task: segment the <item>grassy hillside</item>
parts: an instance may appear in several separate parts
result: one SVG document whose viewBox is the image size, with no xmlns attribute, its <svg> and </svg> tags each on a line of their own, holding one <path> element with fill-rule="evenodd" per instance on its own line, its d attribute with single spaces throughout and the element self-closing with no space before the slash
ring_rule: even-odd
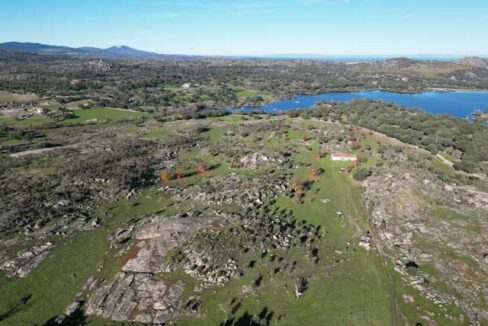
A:
<svg viewBox="0 0 488 326">
<path fill-rule="evenodd" d="M 180 309 L 172 318 L 180 325 L 236 325 L 253 323 L 257 325 L 412 325 L 428 318 L 439 325 L 461 325 L 470 323 L 466 312 L 451 304 L 437 304 L 427 298 L 416 288 L 408 285 L 402 275 L 396 272 L 392 252 L 380 239 L 378 231 L 372 223 L 372 213 L 361 193 L 366 183 L 354 180 L 350 172 L 359 168 L 376 169 L 392 163 L 405 153 L 405 146 L 386 137 L 379 138 L 346 125 L 281 116 L 236 116 L 161 123 L 154 120 L 148 114 L 104 108 L 76 110 L 76 117 L 66 122 L 85 122 L 96 118 L 98 124 L 84 129 L 66 126 L 52 130 L 46 137 L 53 140 L 61 136 L 78 137 L 102 131 L 100 138 L 91 138 L 89 146 L 79 140 L 86 152 L 53 152 L 45 157 L 32 157 L 24 162 L 23 173 L 33 173 L 33 164 L 51 168 L 75 154 L 78 160 L 84 160 L 91 150 L 94 154 L 86 167 L 97 166 L 98 152 L 113 141 L 108 132 L 124 139 L 141 138 L 150 143 L 149 153 L 156 165 L 154 179 L 129 196 L 126 192 L 115 200 L 97 198 L 93 207 L 88 211 L 89 221 L 97 220 L 101 226 L 78 231 L 68 236 L 49 234 L 45 239 L 53 243 L 53 248 L 45 260 L 24 278 L 2 276 L 0 284 L 0 325 L 41 325 L 63 312 L 68 304 L 75 300 L 88 301 L 94 290 L 86 287 L 90 276 L 102 281 L 112 279 L 132 256 L 139 243 L 133 237 L 120 245 L 113 242 L 114 235 L 119 228 L 140 227 L 138 223 L 152 216 L 168 220 L 176 214 L 200 211 L 210 214 L 217 211 L 232 214 L 251 214 L 260 207 L 245 210 L 237 200 L 226 203 L 199 199 L 200 194 L 210 190 L 209 196 L 217 196 L 225 190 L 215 185 L 227 186 L 224 180 L 239 177 L 261 180 L 284 177 L 287 190 L 262 204 L 266 211 L 290 210 L 298 225 L 303 221 L 322 231 L 323 235 L 309 245 L 246 251 L 236 257 L 242 272 L 221 286 L 203 286 L 201 280 L 191 276 L 182 268 L 154 273 L 170 285 L 181 279 L 185 284 L 181 305 L 196 297 L 200 303 L 197 312 Z M 331 161 L 330 154 L 333 149 L 358 154 L 361 158 L 359 165 Z M 459 173 L 422 154 L 418 157 L 431 167 L 456 178 Z M 256 166 L 244 165 L 242 157 L 255 152 L 268 156 Z M 0 246 L 7 254 L 13 254 L 31 239 L 21 237 L 16 248 L 3 240 Z M 299 278 L 307 279 L 307 288 L 299 300 L 295 296 L 296 285 Z M 159 179 L 159 171 L 168 170 L 175 175 L 179 167 L 183 176 L 169 180 Z M 91 315 L 82 317 L 91 325 L 106 325 L 107 321 L 99 316 Z M 304 183 L 303 193 L 290 193 L 288 188 L 295 179 Z M 460 215 L 450 215 L 433 205 L 433 216 L 461 219 Z M 358 244 L 366 233 L 373 239 L 370 251 Z M 17 238 L 23 229 L 19 227 L 3 234 L 5 240 Z M 143 116 L 149 118 L 143 126 L 119 120 L 137 118 Z M 352 146 L 339 137 L 352 133 L 358 137 Z M 184 194 L 190 190 L 189 200 L 180 201 L 175 194 Z M 162 148 L 172 148 L 172 156 L 164 157 Z M 194 173 L 203 164 L 210 168 L 204 173 Z M 285 153 L 283 161 L 269 159 L 280 153 Z M 234 185 L 234 190 L 247 190 L 243 183 Z M 22 164 L 3 154 L 9 164 Z M 130 169 L 136 170 L 140 166 L 127 162 Z M 193 238 L 189 237 L 182 247 L 190 245 Z M 62 216 L 46 225 L 62 222 Z M 436 266 L 426 266 L 425 270 L 436 271 Z M 62 172 L 67 179 L 72 172 Z M 19 122 L 4 120 L 7 125 Z M 452 289 L 446 286 L 445 291 L 452 293 Z M 28 119 L 24 123 L 38 123 Z M 285 268 L 281 260 L 289 263 Z"/>
</svg>

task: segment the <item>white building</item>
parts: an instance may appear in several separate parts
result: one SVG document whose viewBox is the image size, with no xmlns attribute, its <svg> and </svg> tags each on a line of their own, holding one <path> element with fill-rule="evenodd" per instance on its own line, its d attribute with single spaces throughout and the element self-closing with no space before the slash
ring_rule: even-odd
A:
<svg viewBox="0 0 488 326">
<path fill-rule="evenodd" d="M 357 161 L 358 159 L 357 155 L 341 153 L 333 153 L 331 156 L 332 160 L 335 161 Z"/>
</svg>

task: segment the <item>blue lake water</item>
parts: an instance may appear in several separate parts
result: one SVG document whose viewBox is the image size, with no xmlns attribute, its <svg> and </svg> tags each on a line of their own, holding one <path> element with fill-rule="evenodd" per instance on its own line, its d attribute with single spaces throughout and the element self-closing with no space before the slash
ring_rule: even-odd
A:
<svg viewBox="0 0 488 326">
<path fill-rule="evenodd" d="M 286 99 L 274 102 L 266 105 L 255 107 L 244 107 L 240 110 L 247 111 L 260 110 L 268 112 L 278 112 L 296 109 L 311 108 L 315 103 L 325 101 L 347 102 L 356 99 L 362 99 L 381 100 L 385 102 L 390 102 L 410 108 L 418 108 L 436 114 L 441 114 L 446 113 L 456 117 L 465 118 L 470 117 L 471 113 L 477 110 L 484 110 L 488 109 L 488 92 L 466 91 L 456 91 L 452 92 L 436 91 L 432 91 L 413 94 L 407 94 L 382 91 L 359 91 L 357 92 L 341 92 L 325 93 L 314 95 L 300 95 L 290 99 Z"/>
</svg>

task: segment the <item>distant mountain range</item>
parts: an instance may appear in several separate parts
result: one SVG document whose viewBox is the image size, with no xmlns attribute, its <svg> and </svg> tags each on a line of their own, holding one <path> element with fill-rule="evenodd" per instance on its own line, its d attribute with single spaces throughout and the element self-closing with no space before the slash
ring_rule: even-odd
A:
<svg viewBox="0 0 488 326">
<path fill-rule="evenodd" d="M 143 60 L 150 59 L 154 60 L 177 59 L 214 58 L 236 58 L 240 59 L 244 58 L 251 59 L 288 59 L 323 60 L 342 62 L 363 62 L 380 61 L 392 58 L 401 57 L 400 55 L 332 55 L 310 54 L 306 53 L 298 54 L 253 55 L 243 56 L 202 56 L 175 54 L 162 54 L 135 49 L 127 46 L 113 46 L 105 49 L 93 47 L 80 47 L 76 48 L 64 46 L 47 45 L 38 43 L 8 42 L 4 43 L 0 43 L 0 51 L 35 54 L 40 55 L 48 55 L 69 56 L 82 58 L 121 59 L 136 59 Z M 444 55 L 437 55 L 421 54 L 408 56 L 409 59 L 420 60 L 429 60 L 448 61 L 462 59 L 464 56 Z M 488 56 L 481 56 L 486 58 Z"/>
<path fill-rule="evenodd" d="M 0 50 L 13 52 L 26 53 L 31 53 L 41 55 L 49 55 L 68 56 L 84 58 L 118 59 L 179 59 L 192 57 L 196 56 L 176 55 L 172 55 L 160 54 L 152 52 L 138 50 L 127 46 L 115 46 L 104 49 L 92 47 L 82 47 L 76 48 L 64 46 L 58 46 L 35 43 L 9 42 L 5 43 L 0 43 Z"/>
</svg>

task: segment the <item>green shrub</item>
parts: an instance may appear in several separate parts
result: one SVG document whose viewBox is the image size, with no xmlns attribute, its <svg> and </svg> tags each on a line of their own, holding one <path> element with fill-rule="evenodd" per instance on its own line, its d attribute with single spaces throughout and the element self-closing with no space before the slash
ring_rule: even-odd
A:
<svg viewBox="0 0 488 326">
<path fill-rule="evenodd" d="M 354 169 L 352 175 L 355 180 L 362 181 L 364 180 L 372 174 L 372 172 L 371 168 L 363 168 L 359 167 L 359 168 Z"/>
</svg>

